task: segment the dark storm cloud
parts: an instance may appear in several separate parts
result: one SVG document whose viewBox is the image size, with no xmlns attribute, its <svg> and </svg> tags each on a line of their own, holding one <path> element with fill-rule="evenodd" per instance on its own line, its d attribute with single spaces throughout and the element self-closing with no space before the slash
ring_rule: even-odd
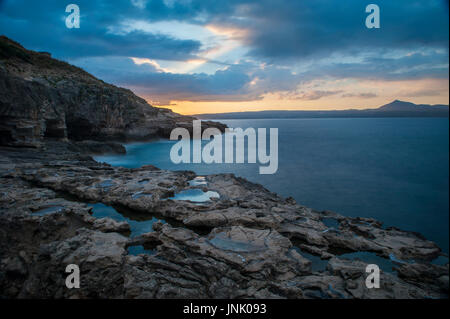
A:
<svg viewBox="0 0 450 319">
<path fill-rule="evenodd" d="M 260 99 L 264 93 L 294 90 L 302 83 L 323 77 L 393 80 L 448 77 L 448 0 L 379 0 L 373 1 L 351 0 L 225 0 L 219 1 L 197 0 L 135 0 L 129 1 L 83 0 L 64 1 L 0 0 L 0 33 L 10 37 L 31 49 L 51 52 L 55 57 L 72 61 L 105 80 L 124 86 L 133 87 L 140 93 L 194 100 L 243 100 Z M 202 49 L 202 43 L 194 39 L 180 39 L 173 36 L 140 31 L 112 33 L 112 28 L 119 29 L 123 22 L 131 19 L 150 22 L 167 21 L 181 21 L 202 26 L 211 24 L 226 27 L 245 29 L 245 35 L 240 40 L 249 50 L 245 58 L 237 64 L 211 74 L 178 74 L 161 72 L 148 66 L 136 66 L 130 60 L 114 58 L 134 56 L 142 58 L 185 61 L 196 57 Z M 81 10 L 81 28 L 74 30 L 65 28 L 65 6 L 71 2 L 79 5 Z M 370 3 L 378 4 L 381 11 L 381 29 L 367 29 L 365 7 Z M 318 90 L 304 93 L 303 99 L 316 99 L 339 92 Z M 313 67 L 289 72 L 302 63 Z M 127 67 L 119 70 L 114 63 L 127 63 Z M 257 67 L 263 61 L 268 66 L 263 69 Z M 335 60 L 336 55 L 345 58 Z M 84 58 L 91 58 L 79 63 Z"/>
<path fill-rule="evenodd" d="M 41 1 L 3 0 L 0 25 L 2 32 L 15 36 L 19 40 L 42 46 L 44 42 L 63 56 L 75 56 L 74 46 L 66 46 L 71 40 L 80 46 L 99 41 L 94 47 L 84 49 L 79 55 L 102 53 L 102 49 L 108 54 L 114 49 L 125 46 L 134 49 L 132 43 L 146 41 L 145 45 L 138 46 L 138 50 L 148 49 L 152 53 L 151 47 L 155 44 L 157 48 L 165 48 L 169 56 L 176 51 L 194 52 L 198 47 L 196 41 L 178 41 L 170 38 L 139 35 L 130 35 L 128 41 L 120 40 L 126 35 L 113 37 L 107 34 L 107 27 L 117 25 L 125 19 L 144 19 L 149 21 L 174 20 L 202 23 L 218 23 L 246 28 L 250 31 L 246 41 L 252 48 L 251 54 L 269 59 L 286 58 L 298 58 L 315 54 L 322 56 L 337 51 L 359 51 L 364 48 L 407 48 L 417 45 L 447 48 L 448 44 L 448 17 L 447 2 L 443 0 L 422 1 L 406 0 L 376 0 L 381 9 L 381 29 L 367 29 L 364 23 L 366 16 L 365 7 L 369 2 L 358 0 L 335 1 L 331 0 L 260 0 L 256 1 L 240 0 L 207 1 L 201 0 L 154 0 L 142 1 L 143 7 L 133 5 L 133 1 L 81 0 L 75 1 L 82 9 L 82 28 L 75 31 L 65 29 L 63 21 L 65 2 L 54 0 Z"/>
<path fill-rule="evenodd" d="M 326 76 L 338 78 L 353 78 L 370 79 L 393 80 L 401 80 L 427 78 L 439 78 L 443 79 L 448 78 L 448 52 L 440 52 L 423 50 L 423 52 L 410 54 L 405 56 L 389 58 L 377 57 L 368 57 L 357 63 L 330 63 L 321 67 L 318 67 L 304 75 L 304 79 L 308 78 L 312 79 Z"/>
<path fill-rule="evenodd" d="M 365 49 L 378 49 L 382 48 L 395 49 L 406 49 L 418 46 L 424 46 L 444 48 L 448 48 L 448 3 L 443 0 L 422 1 L 406 0 L 380 0 L 374 1 L 348 0 L 344 1 L 314 0 L 295 1 L 287 0 L 261 0 L 246 6 L 242 10 L 245 14 L 246 19 L 240 20 L 219 17 L 219 19 L 240 25 L 250 29 L 248 43 L 253 49 L 250 55 L 259 56 L 270 60 L 295 59 L 306 57 L 316 57 L 328 56 L 331 52 L 344 51 L 350 54 L 357 53 Z M 368 29 L 365 25 L 366 14 L 365 7 L 370 3 L 375 3 L 380 6 L 381 22 L 381 29 Z"/>
<path fill-rule="evenodd" d="M 198 41 L 176 39 L 166 35 L 146 33 L 137 31 L 125 34 L 112 34 L 108 28 L 119 25 L 124 19 L 140 17 L 145 18 L 145 12 L 135 6 L 129 1 L 81 0 L 73 1 L 79 5 L 81 13 L 81 27 L 77 29 L 69 29 L 65 27 L 65 17 L 69 14 L 64 12 L 67 3 L 60 1 L 43 1 L 5 0 L 0 12 L 0 32 L 18 41 L 25 46 L 32 49 L 49 51 L 56 57 L 66 59 L 77 57 L 96 56 L 124 56 L 147 57 L 172 60 L 181 60 L 193 58 L 198 51 L 201 45 Z"/>
</svg>

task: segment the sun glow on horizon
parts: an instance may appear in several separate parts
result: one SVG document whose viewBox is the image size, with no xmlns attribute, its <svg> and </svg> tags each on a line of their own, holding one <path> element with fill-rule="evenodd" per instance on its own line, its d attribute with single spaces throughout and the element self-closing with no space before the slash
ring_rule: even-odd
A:
<svg viewBox="0 0 450 319">
<path fill-rule="evenodd" d="M 378 92 L 373 96 L 359 95 L 356 93 L 339 93 L 317 99 L 309 100 L 292 99 L 283 97 L 279 92 L 266 94 L 261 99 L 257 99 L 246 101 L 185 101 L 172 100 L 169 104 L 160 104 L 150 97 L 142 96 L 151 104 L 170 109 L 175 112 L 186 115 L 235 112 L 277 110 L 333 110 L 356 109 L 365 109 L 376 108 L 397 99 L 403 100 L 418 104 L 440 104 L 449 105 L 448 79 L 424 79 L 422 80 L 386 81 L 363 81 L 359 83 L 359 87 L 352 86 L 351 92 L 363 92 L 368 87 L 372 88 L 374 92 Z M 341 92 L 346 92 L 347 88 L 346 88 Z"/>
</svg>

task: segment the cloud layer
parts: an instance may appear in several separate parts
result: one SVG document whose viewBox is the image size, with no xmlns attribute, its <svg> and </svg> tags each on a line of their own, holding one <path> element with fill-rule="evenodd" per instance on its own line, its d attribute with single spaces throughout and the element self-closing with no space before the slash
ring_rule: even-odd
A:
<svg viewBox="0 0 450 319">
<path fill-rule="evenodd" d="M 168 104 L 172 101 L 258 101 L 273 93 L 281 99 L 290 99 L 300 101 L 315 101 L 327 98 L 339 98 L 369 100 L 379 97 L 381 93 L 359 85 L 365 81 L 416 81 L 427 79 L 448 80 L 448 1 L 377 0 L 381 13 L 381 29 L 367 29 L 364 24 L 367 14 L 364 7 L 369 4 L 359 0 L 336 1 L 324 0 L 261 0 L 257 1 L 239 0 L 208 1 L 200 0 L 133 0 L 127 1 L 77 0 L 81 13 L 81 29 L 66 29 L 65 24 L 65 4 L 60 1 L 2 0 L 0 4 L 0 32 L 32 49 L 52 52 L 54 56 L 82 67 L 106 81 L 130 88 L 158 104 Z M 416 89 L 410 96 L 446 95 L 442 90 L 428 88 Z M 336 81 L 355 81 L 352 85 L 336 86 Z M 321 79 L 320 87 L 313 86 Z"/>
</svg>

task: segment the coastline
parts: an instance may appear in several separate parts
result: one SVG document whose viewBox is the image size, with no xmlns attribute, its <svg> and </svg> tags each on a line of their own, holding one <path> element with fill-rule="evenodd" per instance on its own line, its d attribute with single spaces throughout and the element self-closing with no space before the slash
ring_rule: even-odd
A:
<svg viewBox="0 0 450 319">
<path fill-rule="evenodd" d="M 213 174 L 201 178 L 191 171 L 162 170 L 152 165 L 131 169 L 95 162 L 90 153 L 125 152 L 120 142 L 168 136 L 175 126 L 192 130 L 193 118 L 152 106 L 129 90 L 108 84 L 77 67 L 52 58 L 50 54 L 29 50 L 1 35 L 0 44 L 0 204 L 0 298 L 313 298 L 448 298 L 449 280 L 449 265 L 436 265 L 431 262 L 442 254 L 440 247 L 417 233 L 382 227 L 382 223 L 372 218 L 346 217 L 333 212 L 316 210 L 297 204 L 293 198 L 283 198 L 260 185 L 230 174 Z M 384 259 L 396 268 L 394 272 L 381 270 L 380 289 L 367 289 L 367 262 L 343 258 L 357 252 Z M 80 289 L 67 289 L 65 268 L 69 265 L 78 265 L 81 271 Z M 152 221 L 152 229 L 136 232 L 135 223 L 153 216 L 163 221 Z M 203 126 L 225 130 L 226 126 L 217 122 L 203 122 Z M 111 217 L 123 215 L 127 209 L 135 217 L 117 220 Z M 100 206 L 112 214 L 100 215 L 92 205 Z"/>
<path fill-rule="evenodd" d="M 88 155 L 73 150 L 73 143 L 47 141 L 43 150 L 1 147 L 1 251 L 2 257 L 0 271 L 5 274 L 0 280 L 3 298 L 143 298 L 441 298 L 448 298 L 448 265 L 435 265 L 430 262 L 441 254 L 439 247 L 416 233 L 402 231 L 396 228 L 383 228 L 381 222 L 366 218 L 351 218 L 327 211 L 321 212 L 299 205 L 291 198 L 284 199 L 261 186 L 230 174 L 206 175 L 206 185 L 192 186 L 190 182 L 197 176 L 190 171 L 164 171 L 150 165 L 135 169 L 118 168 L 96 162 Z M 126 208 L 138 214 L 161 216 L 167 223 L 154 222 L 153 231 L 129 238 L 130 227 L 127 222 L 119 222 L 109 218 L 94 218 L 88 203 L 102 203 L 109 206 Z M 381 289 L 365 289 L 366 263 L 355 259 L 349 260 L 340 257 L 340 253 L 357 251 L 376 254 L 394 263 L 396 273 L 382 272 Z M 79 264 L 87 285 L 75 290 L 65 289 L 61 264 Z M 221 197 L 200 203 L 168 199 L 188 189 L 217 192 Z M 137 244 L 154 250 L 155 254 L 130 255 L 126 249 Z M 326 268 L 319 271 L 313 269 L 309 254 L 327 261 Z M 326 220 L 334 220 L 334 226 L 328 226 Z M 135 196 L 139 192 L 150 196 Z M 46 209 L 48 213 L 38 214 Z"/>
<path fill-rule="evenodd" d="M 95 156 L 96 160 L 116 166 L 136 168 L 149 163 L 162 169 L 171 170 L 191 170 L 200 175 L 231 173 L 262 185 L 284 197 L 292 197 L 305 206 L 318 210 L 329 210 L 337 212 L 345 216 L 374 218 L 383 221 L 384 225 L 397 227 L 404 230 L 419 232 L 436 243 L 448 254 L 448 136 L 448 123 L 443 119 L 403 119 L 394 118 L 390 119 L 344 119 L 318 120 L 313 122 L 297 119 L 291 121 L 281 120 L 250 120 L 224 121 L 230 127 L 279 127 L 279 169 L 275 175 L 259 175 L 257 166 L 247 163 L 230 165 L 217 163 L 207 164 L 176 164 L 168 158 L 174 141 L 163 141 L 139 144 L 127 144 L 127 154 Z M 347 138 L 345 144 L 340 143 L 343 137 Z"/>
</svg>

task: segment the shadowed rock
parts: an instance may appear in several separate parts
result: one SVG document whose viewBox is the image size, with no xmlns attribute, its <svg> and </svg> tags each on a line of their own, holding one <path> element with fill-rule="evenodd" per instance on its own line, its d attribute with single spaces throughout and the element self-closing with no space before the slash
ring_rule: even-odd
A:
<svg viewBox="0 0 450 319">
<path fill-rule="evenodd" d="M 49 54 L 27 50 L 17 43 L 0 35 L 0 145 L 35 147 L 41 146 L 44 139 L 75 140 L 125 141 L 146 140 L 158 137 L 169 137 L 171 130 L 176 127 L 184 127 L 192 131 L 192 122 L 195 118 L 174 113 L 170 110 L 152 106 L 129 90 L 108 84 L 77 67 L 52 58 Z M 206 121 L 202 124 L 202 128 L 215 127 L 223 131 L 226 126 L 220 123 Z M 81 147 L 93 148 L 84 141 Z"/>
<path fill-rule="evenodd" d="M 74 152 L 70 143 L 50 142 L 42 150 L 28 149 L 0 148 L 0 274 L 1 297 L 91 298 L 95 297 L 136 298 L 432 298 L 445 298 L 448 294 L 448 265 L 435 265 L 430 262 L 441 254 L 439 247 L 419 234 L 390 227 L 382 228 L 381 222 L 367 218 L 350 218 L 331 212 L 319 212 L 300 205 L 291 199 L 284 199 L 261 186 L 229 174 L 205 176 L 200 186 L 190 182 L 196 177 L 194 172 L 161 170 L 151 166 L 136 169 L 116 168 L 93 161 L 91 157 Z M 163 218 L 167 223 L 153 222 L 153 231 L 130 236 L 130 225 L 125 221 L 93 217 L 88 202 L 106 204 L 132 211 L 135 219 Z M 371 252 L 391 263 L 397 272 L 381 272 L 381 289 L 366 289 L 365 282 L 367 261 L 344 258 L 346 252 Z M 76 290 L 64 288 L 64 270 L 67 263 L 80 263 L 84 279 L 89 283 Z M 217 192 L 221 197 L 202 203 L 168 199 L 177 193 L 193 189 Z M 323 268 L 312 267 L 320 258 Z"/>
</svg>

